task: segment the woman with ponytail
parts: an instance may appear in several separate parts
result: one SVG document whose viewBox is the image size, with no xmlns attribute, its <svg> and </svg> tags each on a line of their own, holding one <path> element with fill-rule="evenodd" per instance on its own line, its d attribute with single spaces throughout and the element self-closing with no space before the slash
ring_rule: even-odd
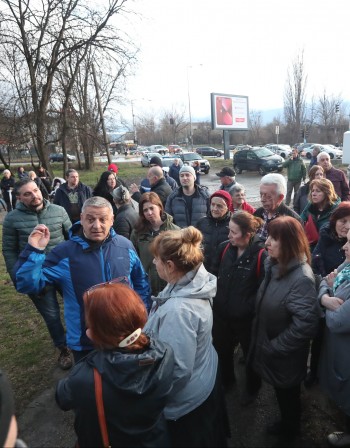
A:
<svg viewBox="0 0 350 448">
<path fill-rule="evenodd" d="M 226 414 L 218 372 L 218 358 L 212 343 L 212 300 L 216 293 L 216 277 L 208 272 L 203 265 L 202 234 L 198 229 L 191 226 L 185 229 L 164 231 L 156 237 L 150 247 L 158 274 L 168 284 L 155 299 L 144 331 L 154 333 L 160 340 L 169 344 L 174 351 L 175 363 L 173 374 L 173 387 L 164 411 L 168 424 L 171 445 L 178 447 L 222 447 L 226 446 L 225 430 Z"/>
</svg>

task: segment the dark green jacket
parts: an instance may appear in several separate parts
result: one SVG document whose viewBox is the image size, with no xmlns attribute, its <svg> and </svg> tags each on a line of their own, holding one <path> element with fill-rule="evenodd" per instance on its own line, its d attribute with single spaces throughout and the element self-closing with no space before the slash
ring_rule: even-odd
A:
<svg viewBox="0 0 350 448">
<path fill-rule="evenodd" d="M 291 159 L 287 160 L 283 163 L 283 167 L 287 167 L 287 177 L 289 181 L 293 181 L 295 182 L 303 180 L 305 181 L 306 177 L 306 167 L 304 161 L 299 157 L 295 158 L 297 159 Z"/>
<path fill-rule="evenodd" d="M 151 228 L 139 233 L 133 230 L 130 238 L 139 256 L 143 266 L 149 277 L 152 295 L 156 296 L 166 286 L 166 282 L 159 277 L 153 262 L 154 257 L 153 256 L 149 249 L 150 244 L 159 233 L 168 230 L 179 230 L 180 228 L 174 224 L 172 216 L 165 213 L 166 218 L 159 230 L 159 231 L 153 233 Z"/>
<path fill-rule="evenodd" d="M 49 228 L 50 234 L 50 240 L 45 250 L 45 254 L 49 252 L 58 244 L 68 238 L 68 232 L 71 226 L 71 222 L 64 208 L 60 206 L 52 204 L 48 201 L 44 199 L 44 207 L 38 213 L 29 209 L 21 202 L 17 202 L 16 209 L 8 213 L 5 218 L 3 224 L 3 234 L 2 251 L 5 261 L 7 270 L 11 276 L 15 264 L 20 253 L 24 248 L 28 241 L 28 237 L 36 225 L 43 224 Z"/>
</svg>

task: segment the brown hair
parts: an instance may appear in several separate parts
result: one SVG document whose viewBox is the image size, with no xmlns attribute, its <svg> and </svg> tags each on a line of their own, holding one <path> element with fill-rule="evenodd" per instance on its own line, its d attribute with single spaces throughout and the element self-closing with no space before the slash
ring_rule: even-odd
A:
<svg viewBox="0 0 350 448">
<path fill-rule="evenodd" d="M 330 226 L 330 230 L 337 236 L 335 228 L 336 226 L 336 222 L 339 220 L 350 216 L 350 202 L 346 201 L 345 202 L 341 202 L 339 205 L 332 213 L 329 220 Z"/>
<path fill-rule="evenodd" d="M 329 206 L 333 205 L 336 201 L 338 197 L 334 189 L 334 187 L 331 181 L 327 179 L 323 178 L 321 179 L 315 179 L 311 181 L 310 185 L 309 194 L 309 199 L 311 203 L 312 191 L 313 187 L 315 187 L 319 189 L 324 193 L 326 197 L 324 201 L 325 205 Z"/>
<path fill-rule="evenodd" d="M 281 250 L 279 259 L 280 269 L 280 275 L 283 275 L 286 271 L 288 263 L 293 259 L 297 259 L 300 261 L 304 261 L 305 256 L 308 263 L 311 264 L 311 257 L 309 243 L 302 225 L 297 219 L 289 216 L 281 216 L 271 221 L 268 225 L 268 233 L 271 238 L 280 242 Z"/>
<path fill-rule="evenodd" d="M 253 237 L 259 228 L 261 227 L 264 221 L 261 218 L 253 216 L 252 214 L 245 211 L 239 211 L 234 213 L 231 217 L 231 221 L 238 225 L 244 237 L 247 233 L 251 233 Z"/>
<path fill-rule="evenodd" d="M 94 345 L 100 349 L 106 349 L 117 348 L 120 342 L 139 328 L 143 328 L 147 320 L 147 311 L 142 301 L 135 291 L 128 286 L 120 283 L 115 284 L 103 284 L 90 291 L 86 291 L 83 296 L 85 312 L 85 318 L 87 326 L 91 331 Z M 126 348 L 131 351 L 142 349 L 149 345 L 149 337 L 142 332 L 140 337 L 132 344 Z"/>
<path fill-rule="evenodd" d="M 154 257 L 160 258 L 162 262 L 164 262 L 171 260 L 179 272 L 186 273 L 194 269 L 202 263 L 204 258 L 202 248 L 201 250 L 202 236 L 200 231 L 192 226 L 179 230 L 174 230 L 164 231 L 154 239 L 150 246 L 150 250 Z"/>
<path fill-rule="evenodd" d="M 315 179 L 316 172 L 320 170 L 323 172 L 323 176 L 324 174 L 324 170 L 322 166 L 316 165 L 314 165 L 310 168 L 309 173 L 309 180 L 311 181 Z"/>
<path fill-rule="evenodd" d="M 150 223 L 148 221 L 144 216 L 143 211 L 143 205 L 147 202 L 149 202 L 159 207 L 160 209 L 160 216 L 162 217 L 164 214 L 164 207 L 162 202 L 158 195 L 154 192 L 147 192 L 142 194 L 139 203 L 139 218 L 135 226 L 134 227 L 136 232 L 138 233 L 142 232 L 150 227 Z"/>
</svg>

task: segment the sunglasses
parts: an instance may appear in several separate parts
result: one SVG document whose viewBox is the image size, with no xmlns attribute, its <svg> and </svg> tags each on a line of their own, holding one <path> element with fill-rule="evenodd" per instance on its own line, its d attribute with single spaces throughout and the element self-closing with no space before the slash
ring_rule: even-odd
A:
<svg viewBox="0 0 350 448">
<path fill-rule="evenodd" d="M 124 284 L 130 286 L 130 283 L 127 277 L 126 276 L 122 276 L 113 279 L 107 282 L 100 283 L 92 286 L 86 290 L 87 295 L 88 294 L 95 290 L 103 287 L 107 285 L 117 284 L 119 283 Z"/>
</svg>

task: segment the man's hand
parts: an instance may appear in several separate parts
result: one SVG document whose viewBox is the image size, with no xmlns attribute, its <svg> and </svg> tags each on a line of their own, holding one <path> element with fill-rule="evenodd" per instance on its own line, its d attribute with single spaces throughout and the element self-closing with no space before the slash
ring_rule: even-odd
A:
<svg viewBox="0 0 350 448">
<path fill-rule="evenodd" d="M 135 183 L 132 183 L 129 188 L 129 191 L 133 194 L 140 191 L 138 187 Z"/>
<path fill-rule="evenodd" d="M 40 250 L 44 250 L 46 247 L 50 239 L 50 234 L 49 230 L 45 225 L 41 224 L 38 224 L 33 230 L 29 236 L 28 241 L 29 244 L 35 248 Z"/>
</svg>

